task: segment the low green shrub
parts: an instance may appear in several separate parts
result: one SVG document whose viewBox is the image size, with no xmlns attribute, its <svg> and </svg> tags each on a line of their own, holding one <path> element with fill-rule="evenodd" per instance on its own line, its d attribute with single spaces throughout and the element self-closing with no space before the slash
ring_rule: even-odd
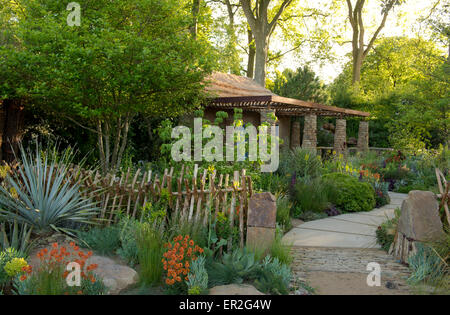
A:
<svg viewBox="0 0 450 315">
<path fill-rule="evenodd" d="M 328 195 L 329 201 L 337 207 L 340 211 L 347 212 L 356 212 L 371 211 L 376 205 L 374 188 L 368 183 L 358 181 L 358 179 L 350 175 L 340 173 L 324 174 L 323 179 L 328 189 Z"/>
<path fill-rule="evenodd" d="M 401 212 L 399 208 L 395 209 L 395 214 L 393 218 L 387 220 L 378 227 L 376 231 L 376 237 L 377 243 L 381 246 L 383 250 L 388 251 L 389 251 L 390 247 L 394 240 L 398 222 Z"/>
<path fill-rule="evenodd" d="M 235 283 L 240 284 L 247 280 L 254 278 L 256 272 L 260 266 L 256 259 L 254 253 L 246 249 L 235 249 L 233 252 L 224 254 L 221 262 L 215 262 L 210 259 L 207 267 L 209 278 L 209 287 L 220 285 L 225 285 Z"/>
<path fill-rule="evenodd" d="M 9 284 L 15 275 L 10 273 L 7 268 L 5 269 L 6 265 L 11 263 L 13 260 L 18 259 L 22 259 L 26 258 L 24 254 L 20 252 L 13 248 L 8 248 L 0 252 L 0 289 Z"/>
<path fill-rule="evenodd" d="M 126 217 L 121 219 L 118 225 L 120 232 L 119 236 L 121 245 L 117 250 L 117 254 L 123 259 L 127 262 L 127 264 L 133 267 L 138 263 L 139 257 L 139 253 L 136 238 L 136 232 L 139 228 L 140 223 L 136 220 Z"/>
<path fill-rule="evenodd" d="M 100 254 L 105 255 L 112 255 L 116 253 L 117 249 L 119 249 L 121 244 L 120 239 L 120 229 L 116 226 L 112 225 L 107 227 L 94 227 L 87 231 L 78 232 L 78 236 L 81 241 L 87 245 L 92 249 Z"/>
<path fill-rule="evenodd" d="M 261 268 L 258 273 L 258 277 L 255 281 L 255 285 L 257 289 L 265 293 L 271 294 L 284 295 L 289 294 L 289 290 L 290 282 L 292 277 L 290 268 L 286 265 L 281 263 L 277 258 L 273 258 L 269 256 L 266 256 L 262 263 Z"/>
<path fill-rule="evenodd" d="M 295 207 L 302 212 L 306 212 L 309 211 L 317 213 L 323 212 L 329 205 L 328 196 L 328 188 L 324 182 L 319 178 L 312 179 L 308 178 L 302 178 L 296 183 L 294 192 L 292 198 L 294 202 Z"/>
<path fill-rule="evenodd" d="M 293 216 L 305 222 L 313 221 L 326 218 L 329 216 L 324 212 L 318 213 L 320 212 L 305 211 L 303 211 L 299 208 L 294 208 L 294 211 Z"/>
</svg>

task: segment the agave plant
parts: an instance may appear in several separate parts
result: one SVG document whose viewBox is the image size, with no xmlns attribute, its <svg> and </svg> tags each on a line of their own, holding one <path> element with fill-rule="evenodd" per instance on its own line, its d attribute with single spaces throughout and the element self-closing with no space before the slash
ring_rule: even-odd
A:
<svg viewBox="0 0 450 315">
<path fill-rule="evenodd" d="M 72 161 L 72 150 L 66 150 L 57 158 L 53 151 L 43 152 L 38 144 L 34 153 L 26 150 L 22 147 L 20 148 L 21 164 L 16 173 L 6 178 L 3 186 L 0 186 L 0 218 L 9 222 L 16 220 L 19 224 L 27 224 L 35 233 L 42 234 L 55 231 L 73 234 L 65 227 L 69 222 L 90 223 L 93 216 L 98 213 L 99 209 L 93 201 L 83 197 L 80 193 L 80 188 L 69 171 L 69 166 Z"/>
</svg>

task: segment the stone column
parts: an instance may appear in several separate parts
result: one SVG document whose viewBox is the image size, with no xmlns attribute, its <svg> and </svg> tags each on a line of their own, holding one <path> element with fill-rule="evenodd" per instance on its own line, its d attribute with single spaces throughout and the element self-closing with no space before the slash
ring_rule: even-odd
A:
<svg viewBox="0 0 450 315">
<path fill-rule="evenodd" d="M 336 125 L 334 141 L 334 150 L 335 150 L 337 154 L 344 154 L 346 151 L 347 146 L 346 143 L 346 120 L 344 119 L 337 119 L 336 121 Z"/>
<path fill-rule="evenodd" d="M 294 121 L 292 127 L 291 144 L 291 148 L 293 149 L 301 146 L 301 140 L 300 142 L 301 136 L 301 129 L 300 122 L 296 121 Z"/>
<path fill-rule="evenodd" d="M 357 147 L 359 152 L 365 152 L 369 150 L 369 122 L 367 121 L 361 121 L 359 126 L 358 141 Z"/>
<path fill-rule="evenodd" d="M 260 113 L 260 123 L 262 124 L 266 122 L 270 124 L 271 125 L 275 125 L 276 123 L 276 114 L 275 110 L 271 110 L 269 109 L 267 110 L 261 110 Z M 272 118 L 275 117 L 275 119 Z"/>
<path fill-rule="evenodd" d="M 305 116 L 305 123 L 303 137 L 303 142 L 302 147 L 306 149 L 316 149 L 317 147 L 317 116 L 315 115 L 307 115 L 309 116 Z"/>
</svg>

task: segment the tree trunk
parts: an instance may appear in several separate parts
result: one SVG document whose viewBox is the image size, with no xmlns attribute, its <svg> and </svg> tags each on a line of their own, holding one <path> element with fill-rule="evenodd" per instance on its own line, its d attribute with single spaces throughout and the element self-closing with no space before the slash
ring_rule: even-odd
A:
<svg viewBox="0 0 450 315">
<path fill-rule="evenodd" d="M 3 103 L 4 115 L 3 113 L 4 120 L 2 134 L 1 148 L 2 154 L 1 159 L 9 163 L 14 161 L 16 156 L 18 152 L 20 142 L 22 138 L 22 135 L 24 123 L 24 107 L 21 99 L 15 99 L 13 100 L 4 100 Z M 0 122 L 0 126 L 2 125 Z"/>
<path fill-rule="evenodd" d="M 198 17 L 200 10 L 200 4 L 201 0 L 193 0 L 192 8 L 192 12 L 193 22 L 191 27 L 190 30 L 192 36 L 195 40 L 197 38 L 198 28 Z"/>
<path fill-rule="evenodd" d="M 267 40 L 264 36 L 259 34 L 255 34 L 255 49 L 256 47 L 255 69 L 254 80 L 262 86 L 265 87 L 266 69 L 267 58 L 268 52 L 268 44 Z"/>
<path fill-rule="evenodd" d="M 250 28 L 248 28 L 248 47 L 249 51 L 248 56 L 247 73 L 247 77 L 252 78 L 252 80 L 254 76 L 255 58 L 256 53 L 254 39 L 253 34 Z"/>
<path fill-rule="evenodd" d="M 358 53 L 357 55 L 353 57 L 353 73 L 352 82 L 354 86 L 358 81 L 358 84 L 361 80 L 361 70 L 363 62 L 363 58 Z"/>
</svg>

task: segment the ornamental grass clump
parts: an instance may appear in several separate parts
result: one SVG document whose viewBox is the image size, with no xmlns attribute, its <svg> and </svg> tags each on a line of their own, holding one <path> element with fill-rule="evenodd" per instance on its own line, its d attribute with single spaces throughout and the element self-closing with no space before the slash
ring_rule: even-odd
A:
<svg viewBox="0 0 450 315">
<path fill-rule="evenodd" d="M 155 285 L 160 283 L 162 276 L 162 265 L 161 258 L 164 250 L 163 227 L 158 227 L 147 222 L 139 225 L 136 235 L 136 243 L 138 251 L 138 256 L 140 280 L 143 285 Z"/>
<path fill-rule="evenodd" d="M 23 269 L 24 273 L 16 279 L 15 284 L 16 293 L 20 295 L 93 295 L 104 294 L 106 290 L 103 282 L 92 272 L 99 266 L 95 264 L 86 265 L 87 260 L 92 256 L 92 252 L 83 253 L 75 243 L 71 242 L 69 248 L 53 243 L 51 249 L 43 248 L 37 255 L 40 261 L 39 267 L 34 270 L 29 266 Z M 67 266 L 71 263 L 77 263 L 80 268 L 80 285 L 71 285 L 69 281 L 77 278 Z"/>
</svg>

